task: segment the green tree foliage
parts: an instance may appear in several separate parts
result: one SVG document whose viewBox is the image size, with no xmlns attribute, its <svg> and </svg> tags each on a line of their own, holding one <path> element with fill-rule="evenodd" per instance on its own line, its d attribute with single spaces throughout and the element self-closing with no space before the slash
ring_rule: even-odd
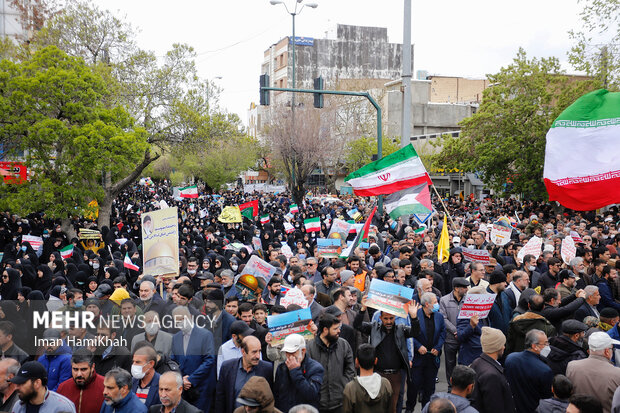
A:
<svg viewBox="0 0 620 413">
<path fill-rule="evenodd" d="M 101 104 L 108 93 L 104 80 L 79 58 L 71 57 L 52 45 L 37 51 L 30 60 L 20 63 L 3 60 L 0 65 L 0 139 L 7 144 L 9 155 L 25 152 L 25 163 L 31 175 L 30 180 L 20 185 L 1 185 L 0 206 L 21 215 L 43 210 L 49 217 L 67 219 L 72 215 L 80 215 L 90 200 L 103 198 L 102 178 L 107 175 L 114 181 L 123 177 L 139 163 L 149 147 L 145 129 L 136 126 L 127 112 L 122 107 L 108 107 Z"/>
<path fill-rule="evenodd" d="M 436 144 L 442 150 L 431 157 L 433 166 L 439 168 L 457 168 L 472 172 L 478 172 L 485 184 L 501 194 L 521 194 L 536 199 L 546 199 L 546 193 L 542 178 L 545 147 L 545 136 L 553 120 L 578 97 L 593 89 L 597 82 L 585 81 L 574 81 L 561 73 L 559 61 L 555 58 L 528 59 L 524 50 L 520 49 L 512 63 L 493 75 L 489 75 L 489 81 L 493 85 L 485 90 L 481 106 L 475 114 L 461 122 L 462 129 L 460 137 L 443 136 Z"/>
<path fill-rule="evenodd" d="M 593 77 L 600 83 L 602 87 L 612 91 L 617 91 L 620 87 L 620 0 L 579 0 L 583 7 L 580 15 L 583 26 L 581 30 L 569 30 L 569 35 L 575 43 L 569 54 L 569 62 L 578 70 L 584 72 Z"/>
<path fill-rule="evenodd" d="M 348 142 L 345 149 L 345 166 L 348 171 L 352 172 L 371 162 L 372 162 L 372 156 L 377 154 L 377 138 L 372 136 L 364 136 Z M 391 139 L 383 136 L 382 143 L 382 153 L 384 157 L 400 149 L 399 144 Z"/>
</svg>

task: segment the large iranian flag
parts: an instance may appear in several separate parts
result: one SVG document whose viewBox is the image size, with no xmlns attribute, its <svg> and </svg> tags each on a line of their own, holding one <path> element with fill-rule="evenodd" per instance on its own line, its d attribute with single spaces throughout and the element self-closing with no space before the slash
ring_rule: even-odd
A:
<svg viewBox="0 0 620 413">
<path fill-rule="evenodd" d="M 198 198 L 198 192 L 197 187 L 198 186 L 194 185 L 193 186 L 183 187 L 185 188 L 180 188 L 179 192 L 181 198 Z"/>
<path fill-rule="evenodd" d="M 345 182 L 349 183 L 357 196 L 372 196 L 393 193 L 397 191 L 426 183 L 430 185 L 432 182 L 421 160 L 414 149 L 413 145 L 410 144 L 405 147 L 377 161 L 371 163 L 350 174 L 345 178 Z"/>
<path fill-rule="evenodd" d="M 544 172 L 544 181 L 551 201 L 556 200 L 564 206 L 576 210 L 592 210 L 620 202 L 620 93 L 612 93 L 602 89 L 584 95 L 561 113 L 547 133 Z"/>
<path fill-rule="evenodd" d="M 313 217 L 315 218 L 311 218 L 304 220 L 304 224 L 306 232 L 316 232 L 320 231 L 321 227 L 320 226 L 320 218 L 318 217 Z"/>
<path fill-rule="evenodd" d="M 397 219 L 401 216 L 415 214 L 426 214 L 432 211 L 432 205 L 428 186 L 426 183 L 416 186 L 396 192 L 385 197 L 384 206 L 386 211 L 392 219 Z"/>
</svg>

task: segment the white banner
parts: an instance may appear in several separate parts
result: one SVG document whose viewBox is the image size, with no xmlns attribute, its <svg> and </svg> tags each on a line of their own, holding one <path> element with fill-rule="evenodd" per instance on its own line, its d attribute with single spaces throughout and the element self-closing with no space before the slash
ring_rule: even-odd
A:
<svg viewBox="0 0 620 413">
<path fill-rule="evenodd" d="M 503 226 L 498 224 L 493 224 L 490 235 L 490 239 L 495 245 L 502 246 L 506 245 L 511 239 L 512 228 Z"/>
<path fill-rule="evenodd" d="M 527 243 L 519 252 L 517 256 L 519 263 L 522 263 L 525 255 L 532 255 L 537 258 L 540 256 L 541 252 L 542 243 L 542 239 L 538 237 L 534 236 Z"/>
<path fill-rule="evenodd" d="M 566 236 L 563 240 L 561 246 L 561 255 L 564 262 L 568 265 L 571 260 L 576 257 L 576 248 L 574 240 L 571 236 Z"/>
</svg>

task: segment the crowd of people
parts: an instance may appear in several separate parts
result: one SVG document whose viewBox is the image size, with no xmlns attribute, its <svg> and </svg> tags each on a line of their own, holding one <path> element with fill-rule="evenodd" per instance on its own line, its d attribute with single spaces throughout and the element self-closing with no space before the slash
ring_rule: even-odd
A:
<svg viewBox="0 0 620 413">
<path fill-rule="evenodd" d="M 22 217 L 6 212 L 0 214 L 1 281 L 0 286 L 0 412 L 133 412 L 204 412 L 227 413 L 258 412 L 413 412 L 417 405 L 423 412 L 510 413 L 553 412 L 620 413 L 620 352 L 620 303 L 618 209 L 599 212 L 562 211 L 552 204 L 490 198 L 481 200 L 453 197 L 434 201 L 437 212 L 424 223 L 374 215 L 366 243 L 358 244 L 347 257 L 327 258 L 318 253 L 317 239 L 326 238 L 335 219 L 348 220 L 352 209 L 366 219 L 374 206 L 368 197 L 308 197 L 291 213 L 292 200 L 285 194 L 227 192 L 190 199 L 175 199 L 169 181 L 134 186 L 115 199 L 110 224 L 99 227 L 89 219 L 74 217 L 69 228 L 41 213 Z M 178 209 L 179 273 L 178 277 L 143 275 L 141 214 L 160 208 L 163 202 Z M 367 297 L 373 278 L 414 290 L 404 318 L 373 308 Z M 311 309 L 310 338 L 293 333 L 277 344 L 270 330 L 267 317 L 305 308 Z M 235 286 L 253 254 L 277 268 L 260 295 L 250 301 Z M 223 206 L 239 204 L 258 199 L 260 215 L 239 223 L 222 223 L 217 219 Z M 467 294 L 496 294 L 488 317 L 458 318 Z M 513 223 L 510 241 L 501 247 L 490 242 L 490 225 L 503 216 Z M 443 203 L 448 211 L 449 258 L 438 260 L 438 245 L 443 226 Z M 576 256 L 565 263 L 560 246 L 565 237 L 576 239 Z M 305 303 L 283 306 L 281 302 L 288 288 L 302 291 Z M 534 235 L 543 241 L 539 253 L 520 255 L 520 251 Z M 487 262 L 466 261 L 463 250 L 488 250 Z M 443 362 L 448 392 L 436 392 L 436 382 Z M 306 233 L 304 219 L 320 217 L 320 231 Z M 33 247 L 30 236 L 41 237 L 43 242 Z"/>
</svg>

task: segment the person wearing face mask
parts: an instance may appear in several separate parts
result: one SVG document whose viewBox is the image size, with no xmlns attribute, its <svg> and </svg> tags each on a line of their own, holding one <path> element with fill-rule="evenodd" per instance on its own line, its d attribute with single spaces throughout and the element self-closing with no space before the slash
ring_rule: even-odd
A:
<svg viewBox="0 0 620 413">
<path fill-rule="evenodd" d="M 523 261 L 522 269 L 528 274 L 530 282 L 530 287 L 534 288 L 538 285 L 541 275 L 536 269 L 536 256 L 529 254 L 524 256 Z"/>
<path fill-rule="evenodd" d="M 527 332 L 525 339 L 525 350 L 515 353 L 509 354 L 505 363 L 505 374 L 511 388 L 514 398 L 517 413 L 530 413 L 536 410 L 540 400 L 552 397 L 551 391 L 553 378 L 553 372 L 545 361 L 545 357 L 540 354 L 548 353 L 549 342 L 545 333 L 540 330 L 534 329 Z"/>
<path fill-rule="evenodd" d="M 275 403 L 275 407 L 284 412 L 288 411 L 294 406 L 300 404 L 308 404 L 318 408 L 320 395 L 320 391 L 323 380 L 324 370 L 320 363 L 306 356 L 306 343 L 303 337 L 298 334 L 291 334 L 285 338 L 281 352 L 285 354 L 286 360 L 277 367 L 274 384 L 274 392 L 276 396 Z"/>
<path fill-rule="evenodd" d="M 131 342 L 131 346 L 132 352 L 136 348 L 138 343 L 145 341 L 153 345 L 156 351 L 164 355 L 169 356 L 172 348 L 172 334 L 161 330 L 160 327 L 159 314 L 154 311 L 149 311 L 144 314 L 144 332 L 134 336 Z"/>
<path fill-rule="evenodd" d="M 589 327 L 585 324 L 576 320 L 570 319 L 563 322 L 561 328 L 561 335 L 550 339 L 550 352 L 547 358 L 547 363 L 551 368 L 554 375 L 560 374 L 565 375 L 567 366 L 570 361 L 585 359 L 588 355 L 584 348 L 584 336 Z"/>
<path fill-rule="evenodd" d="M 411 384 L 407 390 L 407 402 L 406 411 L 414 411 L 418 393 L 422 392 L 421 404 L 426 405 L 429 401 L 431 396 L 435 391 L 435 382 L 440 364 L 440 360 L 442 349 L 446 336 L 445 324 L 443 315 L 439 312 L 440 306 L 434 293 L 424 293 L 420 300 L 422 308 L 418 310 L 417 315 L 419 322 L 420 330 L 420 334 L 414 337 L 414 347 L 415 355 L 413 359 L 411 375 Z"/>
<path fill-rule="evenodd" d="M 566 375 L 574 385 L 575 393 L 589 395 L 600 401 L 603 406 L 603 410 L 605 413 L 612 411 L 612 401 L 615 391 L 620 385 L 620 370 L 611 363 L 614 345 L 620 344 L 620 341 L 614 340 L 607 334 L 603 332 L 593 332 L 588 339 L 589 355 L 586 359 L 572 361 L 568 363 Z"/>
<path fill-rule="evenodd" d="M 160 375 L 154 369 L 157 359 L 157 354 L 155 350 L 148 346 L 143 346 L 136 350 L 133 355 L 133 363 L 131 368 L 132 382 L 132 387 L 131 391 L 135 393 L 140 401 L 148 408 L 153 405 L 161 403 L 158 390 Z"/>
<path fill-rule="evenodd" d="M 193 322 L 188 307 L 180 306 L 171 311 L 175 325 L 180 327 L 180 331 L 173 336 L 171 359 L 178 363 L 183 377 L 184 397 L 189 403 L 206 412 L 210 411 L 211 396 L 216 384 L 215 373 L 216 363 L 213 333 Z"/>
</svg>

